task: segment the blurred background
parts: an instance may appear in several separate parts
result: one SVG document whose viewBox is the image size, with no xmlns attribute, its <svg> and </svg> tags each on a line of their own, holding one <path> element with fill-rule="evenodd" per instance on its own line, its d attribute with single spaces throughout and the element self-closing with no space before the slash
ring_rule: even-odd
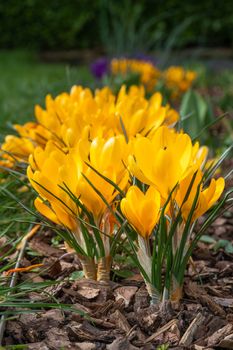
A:
<svg viewBox="0 0 233 350">
<path fill-rule="evenodd" d="M 62 0 L 9 0 L 0 2 L 0 121 L 1 135 L 5 134 L 12 123 L 21 123 L 33 118 L 33 108 L 36 103 L 43 105 L 45 95 L 50 93 L 54 96 L 63 91 L 68 91 L 73 84 L 81 84 L 95 88 L 98 85 L 90 70 L 90 65 L 99 58 L 108 59 L 115 57 L 150 57 L 160 69 L 173 64 L 179 64 L 196 70 L 198 74 L 198 80 L 197 87 L 201 93 L 208 96 L 222 112 L 232 111 L 233 55 L 232 47 L 233 43 L 232 29 L 233 25 L 233 1 L 203 0 L 193 1 L 165 0 L 74 0 L 70 1 Z"/>
</svg>

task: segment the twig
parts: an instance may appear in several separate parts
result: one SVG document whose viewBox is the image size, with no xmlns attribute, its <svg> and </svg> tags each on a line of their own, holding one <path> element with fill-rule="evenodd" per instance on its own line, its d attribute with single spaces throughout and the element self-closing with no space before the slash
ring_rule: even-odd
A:
<svg viewBox="0 0 233 350">
<path fill-rule="evenodd" d="M 179 345 L 189 346 L 192 343 L 194 335 L 197 330 L 203 323 L 205 319 L 205 317 L 200 313 L 197 314 L 197 315 L 191 323 L 186 331 L 182 337 L 179 343 Z"/>
<path fill-rule="evenodd" d="M 136 324 L 133 326 L 132 327 L 128 332 L 126 335 L 126 338 L 128 338 L 132 333 L 137 326 L 137 324 Z"/>
<path fill-rule="evenodd" d="M 19 268 L 21 260 L 22 260 L 25 250 L 27 243 L 28 242 L 26 238 L 24 241 L 23 239 L 23 243 L 19 252 L 17 260 L 15 265 L 15 269 Z M 0 322 L 0 345 L 1 347 L 6 324 L 6 315 L 2 315 Z M 11 278 L 10 285 L 10 289 L 15 287 L 18 275 L 18 272 L 14 272 Z M 34 225 L 30 225 L 29 232 L 32 230 L 32 226 Z M 7 295 L 9 296 L 11 292 L 9 291 Z"/>
<path fill-rule="evenodd" d="M 162 327 L 155 333 L 150 336 L 150 337 L 146 339 L 145 343 L 148 343 L 155 339 L 155 338 L 169 329 L 174 325 L 178 323 L 178 320 L 177 319 L 173 319 L 170 321 Z"/>
</svg>

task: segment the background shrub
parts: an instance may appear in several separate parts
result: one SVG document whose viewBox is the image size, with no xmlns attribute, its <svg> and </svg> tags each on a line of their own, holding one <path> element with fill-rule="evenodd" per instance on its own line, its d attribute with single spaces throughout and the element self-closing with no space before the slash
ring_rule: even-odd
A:
<svg viewBox="0 0 233 350">
<path fill-rule="evenodd" d="M 214 0 L 181 1 L 177 0 L 131 0 L 74 0 L 70 1 L 64 0 L 9 0 L 0 2 L 0 48 L 25 48 L 57 50 L 62 49 L 72 49 L 100 47 L 106 47 L 111 40 L 114 47 L 116 41 L 122 41 L 124 36 L 132 40 L 140 34 L 141 42 L 145 42 L 145 35 L 150 41 L 149 49 L 162 48 L 168 37 L 172 38 L 175 47 L 200 46 L 225 46 L 232 45 L 232 34 L 233 16 L 231 0 L 220 1 Z M 186 25 L 182 26 L 185 21 Z"/>
</svg>

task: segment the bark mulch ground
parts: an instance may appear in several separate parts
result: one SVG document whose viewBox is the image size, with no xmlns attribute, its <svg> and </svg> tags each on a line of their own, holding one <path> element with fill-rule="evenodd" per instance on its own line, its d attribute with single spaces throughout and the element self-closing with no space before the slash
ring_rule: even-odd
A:
<svg viewBox="0 0 233 350">
<path fill-rule="evenodd" d="M 132 277 L 115 282 L 103 283 L 82 279 L 74 281 L 66 280 L 72 272 L 80 270 L 79 260 L 72 254 L 64 254 L 64 250 L 50 246 L 51 233 L 36 235 L 29 243 L 31 249 L 43 254 L 46 270 L 39 275 L 32 272 L 21 274 L 20 280 L 29 279 L 37 283 L 50 278 L 59 282 L 54 286 L 47 287 L 42 293 L 31 292 L 28 296 L 32 302 L 52 302 L 56 301 L 63 304 L 72 304 L 75 309 L 80 310 L 81 314 L 63 310 L 58 308 L 19 315 L 14 319 L 7 322 L 4 340 L 5 345 L 18 344 L 28 344 L 27 349 L 36 350 L 80 349 L 84 350 L 99 349 L 118 350 L 155 349 L 162 344 L 168 344 L 170 349 L 233 349 L 233 255 L 226 252 L 222 249 L 215 252 L 210 245 L 200 242 L 193 256 L 193 261 L 190 265 L 186 274 L 183 297 L 179 304 L 168 302 L 162 306 L 151 305 L 143 280 L 137 272 Z M 216 239 L 232 239 L 233 227 L 233 212 L 218 219 L 207 233 Z M 23 267 L 33 263 L 27 254 L 22 263 Z"/>
</svg>

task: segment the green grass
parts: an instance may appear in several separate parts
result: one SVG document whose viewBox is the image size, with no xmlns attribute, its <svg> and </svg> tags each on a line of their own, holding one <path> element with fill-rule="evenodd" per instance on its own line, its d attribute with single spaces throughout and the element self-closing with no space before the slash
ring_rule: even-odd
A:
<svg viewBox="0 0 233 350">
<path fill-rule="evenodd" d="M 26 52 L 14 51 L 0 51 L 0 134 L 5 134 L 9 129 L 11 123 L 22 123 L 34 119 L 34 108 L 35 104 L 44 105 L 44 98 L 48 93 L 54 96 L 63 91 L 67 91 L 75 84 L 81 84 L 86 85 L 90 84 L 92 79 L 88 67 L 82 66 L 72 67 L 67 64 L 58 64 L 42 63 L 35 54 Z"/>
</svg>

